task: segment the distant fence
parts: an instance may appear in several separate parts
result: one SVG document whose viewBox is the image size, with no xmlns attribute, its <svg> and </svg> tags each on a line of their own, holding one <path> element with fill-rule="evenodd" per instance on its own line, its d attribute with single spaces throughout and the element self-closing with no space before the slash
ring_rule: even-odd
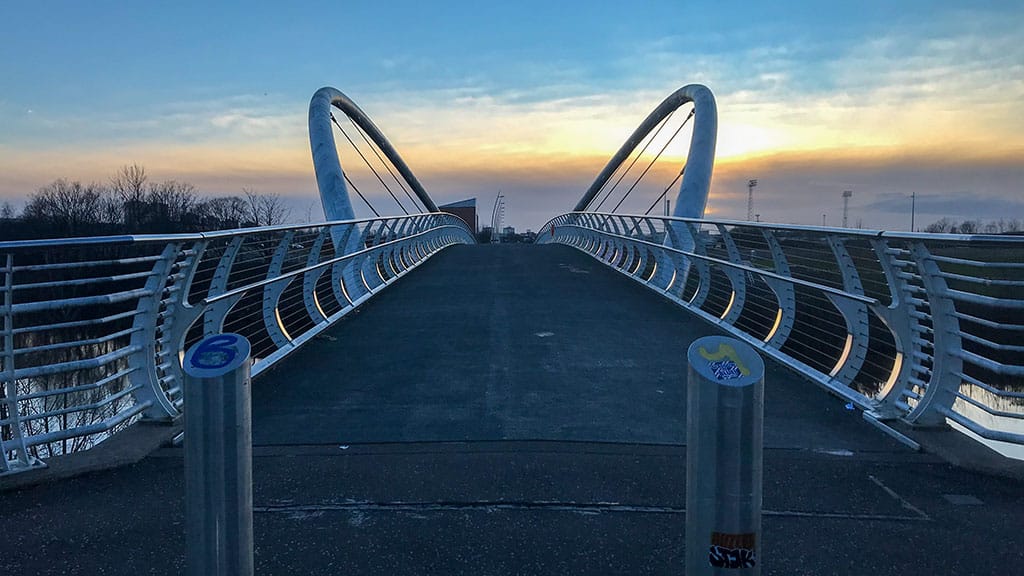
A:
<svg viewBox="0 0 1024 576">
<path fill-rule="evenodd" d="M 432 213 L 311 225 L 253 228 L 201 234 L 88 238 L 0 243 L 0 285 L 3 323 L 0 380 L 0 474 L 27 469 L 50 457 L 86 449 L 140 419 L 173 420 L 182 414 L 182 350 L 205 335 L 226 331 L 244 335 L 253 343 L 254 375 L 268 368 L 386 286 L 448 245 L 475 242 L 463 220 L 448 214 Z"/>
<path fill-rule="evenodd" d="M 868 418 L 880 420 L 899 418 L 916 425 L 939 425 L 948 419 L 985 438 L 1024 446 L 1024 236 L 919 234 L 601 213 L 574 212 L 556 217 L 543 227 L 537 242 L 557 242 L 576 247 L 788 365 L 864 410 Z"/>
</svg>

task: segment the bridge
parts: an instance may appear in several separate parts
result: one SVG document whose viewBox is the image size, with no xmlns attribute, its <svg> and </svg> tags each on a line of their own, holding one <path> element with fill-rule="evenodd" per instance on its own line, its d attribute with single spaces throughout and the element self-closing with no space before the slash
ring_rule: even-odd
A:
<svg viewBox="0 0 1024 576">
<path fill-rule="evenodd" d="M 689 85 L 672 94 L 637 128 L 572 211 L 555 217 L 542 228 L 537 245 L 479 245 L 460 218 L 440 212 L 379 129 L 349 98 L 333 89 L 319 91 L 310 106 L 310 131 L 318 182 L 329 222 L 208 233 L 0 243 L 4 301 L 0 458 L 0 568 L 11 574 L 182 573 L 185 556 L 181 424 L 184 413 L 182 351 L 205 335 L 228 331 L 245 335 L 253 344 L 253 479 L 257 573 L 474 574 L 665 574 L 682 572 L 685 516 L 685 349 L 698 336 L 721 333 L 746 341 L 766 358 L 763 563 L 769 573 L 981 574 L 1005 572 L 1024 556 L 1016 521 L 1024 511 L 1021 465 L 1011 457 L 1024 443 L 1024 350 L 1019 339 L 1024 327 L 1024 241 L 1005 236 L 929 235 L 704 219 L 713 160 L 716 111 L 709 91 Z M 693 105 L 694 133 L 673 216 L 603 212 L 590 208 L 646 137 L 682 105 Z M 344 114 L 373 142 L 420 213 L 356 219 L 333 141 L 333 111 Z"/>
</svg>

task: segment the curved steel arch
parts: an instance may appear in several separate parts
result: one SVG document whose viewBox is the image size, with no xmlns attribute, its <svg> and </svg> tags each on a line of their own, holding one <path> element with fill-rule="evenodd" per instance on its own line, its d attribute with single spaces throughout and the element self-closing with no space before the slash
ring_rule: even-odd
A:
<svg viewBox="0 0 1024 576">
<path fill-rule="evenodd" d="M 338 108 L 365 132 L 395 167 L 428 211 L 439 212 L 438 208 L 417 179 L 384 135 L 363 111 L 347 96 L 333 87 L 323 87 L 314 94 L 310 102 L 308 119 L 311 150 L 320 196 L 327 221 L 353 220 L 355 216 L 338 155 L 331 123 L 331 106 Z"/>
<path fill-rule="evenodd" d="M 674 217 L 702 218 L 707 200 L 713 167 L 717 133 L 717 108 L 713 94 L 707 87 L 699 84 L 691 84 L 682 87 L 668 97 L 641 123 L 607 164 L 574 208 L 577 212 L 586 211 L 601 189 L 646 136 L 671 113 L 688 102 L 693 102 L 695 111 L 694 125 L 685 170 L 673 213 Z"/>
</svg>

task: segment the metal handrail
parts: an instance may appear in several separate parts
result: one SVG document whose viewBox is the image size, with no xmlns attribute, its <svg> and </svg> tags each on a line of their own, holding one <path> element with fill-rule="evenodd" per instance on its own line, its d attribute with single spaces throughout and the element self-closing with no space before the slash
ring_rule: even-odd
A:
<svg viewBox="0 0 1024 576">
<path fill-rule="evenodd" d="M 255 361 L 253 375 L 263 372 L 381 290 L 441 250 L 456 243 L 474 243 L 473 234 L 460 218 L 442 212 L 308 224 L 299 224 L 188 234 L 138 235 L 0 242 L 0 335 L 0 475 L 44 465 L 47 458 L 87 449 L 139 420 L 174 421 L 183 414 L 181 354 L 186 347 L 206 335 L 229 329 L 252 340 Z"/>
<path fill-rule="evenodd" d="M 1018 291 L 1024 284 L 1024 235 L 931 234 L 792 225 L 744 221 L 572 211 L 553 218 L 541 228 L 537 243 L 558 242 L 573 246 L 751 344 L 864 410 L 871 420 L 901 419 L 915 425 L 940 425 L 952 421 L 985 438 L 1024 445 L 1024 352 L 1018 341 L 1024 327 L 1024 303 Z"/>
<path fill-rule="evenodd" d="M 589 215 L 609 217 L 626 217 L 640 219 L 655 219 L 665 222 L 735 226 L 763 229 L 831 233 L 840 233 L 847 236 L 868 237 L 894 239 L 959 242 L 984 241 L 1020 245 L 1024 240 L 1024 235 L 925 233 L 918 232 L 847 228 L 792 224 L 785 224 L 726 219 L 676 217 L 670 216 L 640 215 L 606 212 L 569 212 L 550 219 L 541 229 L 538 235 L 538 242 L 542 234 L 548 231 L 550 224 L 562 218 L 573 215 Z M 1022 267 L 1024 262 L 1015 266 Z"/>
<path fill-rule="evenodd" d="M 7 241 L 0 241 L 0 252 L 16 249 L 29 248 L 33 249 L 51 247 L 60 248 L 85 245 L 108 245 L 112 244 L 153 243 L 163 244 L 173 242 L 183 242 L 215 239 L 250 234 L 254 232 L 267 233 L 308 229 L 314 227 L 364 224 L 379 221 L 396 221 L 427 217 L 444 216 L 448 214 L 439 212 L 356 219 L 310 224 L 287 224 L 259 227 L 238 228 L 203 232 L 187 233 L 118 235 Z M 461 226 L 469 229 L 463 222 Z"/>
<path fill-rule="evenodd" d="M 879 304 L 877 299 L 868 297 L 823 285 L 814 282 L 780 275 L 773 272 L 745 265 L 684 250 L 677 249 L 645 240 L 634 238 L 624 235 L 605 232 L 604 236 L 627 240 L 635 244 L 648 246 L 669 253 L 680 255 L 689 258 L 715 264 L 724 267 L 748 273 L 755 274 L 762 277 L 785 281 L 795 285 L 803 286 L 848 299 L 872 305 Z M 582 228 L 585 228 L 577 225 L 567 225 Z"/>
</svg>

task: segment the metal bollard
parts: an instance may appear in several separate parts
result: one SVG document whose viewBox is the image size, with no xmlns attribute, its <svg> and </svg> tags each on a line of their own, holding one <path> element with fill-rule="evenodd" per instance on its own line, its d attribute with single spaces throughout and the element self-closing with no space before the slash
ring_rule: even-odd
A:
<svg viewBox="0 0 1024 576">
<path fill-rule="evenodd" d="M 237 334 L 220 334 L 205 338 L 190 348 L 184 357 L 185 443 L 187 573 L 191 576 L 253 575 L 252 472 L 250 379 L 250 345 L 247 339 Z"/>
<path fill-rule="evenodd" d="M 739 340 L 718 336 L 697 339 L 688 349 L 686 532 L 686 575 L 691 576 L 716 574 L 757 575 L 761 573 L 761 531 L 764 363 L 755 350 Z"/>
</svg>

